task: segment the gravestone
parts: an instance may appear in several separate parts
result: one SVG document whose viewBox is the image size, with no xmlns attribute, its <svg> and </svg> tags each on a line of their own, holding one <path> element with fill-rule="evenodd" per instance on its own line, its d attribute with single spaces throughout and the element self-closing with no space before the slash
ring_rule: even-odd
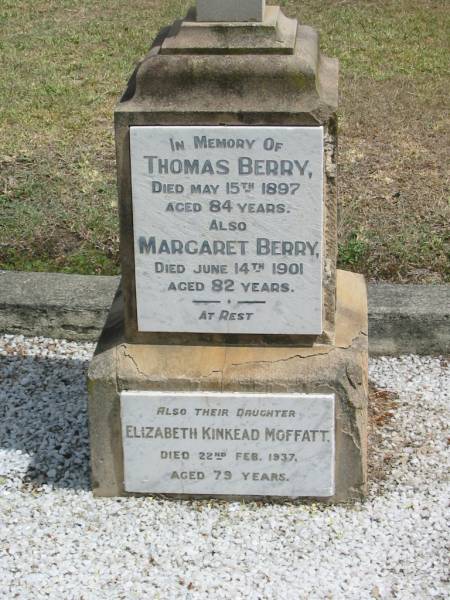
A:
<svg viewBox="0 0 450 600">
<path fill-rule="evenodd" d="M 99 496 L 160 493 L 193 496 L 317 498 L 329 502 L 362 498 L 366 491 L 367 362 L 367 299 L 363 277 L 336 269 L 337 233 L 336 147 L 338 80 L 338 62 L 321 55 L 317 32 L 286 17 L 279 8 L 253 0 L 230 2 L 200 1 L 184 20 L 161 32 L 133 75 L 115 113 L 118 180 L 121 232 L 122 287 L 115 299 L 88 374 L 93 490 Z"/>
</svg>

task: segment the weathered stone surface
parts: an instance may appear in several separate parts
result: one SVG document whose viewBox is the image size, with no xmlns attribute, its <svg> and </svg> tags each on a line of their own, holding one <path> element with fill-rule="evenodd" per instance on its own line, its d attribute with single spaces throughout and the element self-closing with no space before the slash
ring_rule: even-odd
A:
<svg viewBox="0 0 450 600">
<path fill-rule="evenodd" d="M 369 322 L 370 350 L 372 354 L 377 355 L 385 354 L 396 355 L 404 353 L 427 354 L 440 354 L 447 355 L 450 351 L 450 285 L 408 285 L 382 283 L 369 285 Z"/>
<path fill-rule="evenodd" d="M 160 54 L 293 54 L 298 24 L 296 20 L 286 17 L 278 6 L 269 6 L 265 11 L 264 18 L 261 22 L 231 23 L 207 23 L 195 21 L 195 14 L 190 12 L 184 20 L 175 22 L 161 45 Z"/>
<path fill-rule="evenodd" d="M 329 501 L 342 501 L 364 497 L 366 485 L 367 366 L 367 304 L 366 289 L 363 277 L 345 272 L 338 272 L 336 330 L 336 344 L 316 344 L 311 347 L 190 346 L 129 344 L 125 342 L 119 319 L 121 308 L 117 303 L 100 341 L 89 372 L 93 483 L 95 495 L 115 496 L 124 494 L 121 436 L 116 437 L 120 421 L 117 411 L 120 392 L 127 390 L 198 391 L 281 393 L 336 393 L 336 494 Z M 109 441 L 103 445 L 101 439 L 116 440 L 114 449 Z"/>
<path fill-rule="evenodd" d="M 287 335 L 268 340 L 258 336 L 235 334 L 218 334 L 207 337 L 196 334 L 175 334 L 139 333 L 137 325 L 134 255 L 133 223 L 129 136 L 130 127 L 137 125 L 236 125 L 323 126 L 325 153 L 323 281 L 323 334 L 318 340 L 332 342 L 334 338 L 336 258 L 337 248 L 336 131 L 337 86 L 338 62 L 320 55 L 318 34 L 312 28 L 299 26 L 293 55 L 262 55 L 249 53 L 237 55 L 180 54 L 175 58 L 160 53 L 168 32 L 163 33 L 154 47 L 139 65 L 115 113 L 117 158 L 121 222 L 122 262 L 123 287 L 125 296 L 125 320 L 126 336 L 129 341 L 145 343 L 204 343 L 208 344 L 267 343 L 283 344 L 314 343 L 315 339 L 311 335 L 309 340 Z"/>
<path fill-rule="evenodd" d="M 115 293 L 121 278 L 104 276 L 89 276 L 57 273 L 9 272 L 0 272 L 0 331 L 5 333 L 70 339 L 75 340 L 97 340 L 104 324 Z"/>
<path fill-rule="evenodd" d="M 263 19 L 265 4 L 265 0 L 197 0 L 197 21 L 223 22 L 246 21 L 260 21 Z"/>
</svg>

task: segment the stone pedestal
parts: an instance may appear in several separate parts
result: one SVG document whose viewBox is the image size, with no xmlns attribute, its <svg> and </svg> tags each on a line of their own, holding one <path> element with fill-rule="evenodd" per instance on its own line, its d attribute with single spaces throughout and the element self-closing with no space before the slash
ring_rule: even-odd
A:
<svg viewBox="0 0 450 600">
<path fill-rule="evenodd" d="M 368 381 L 367 376 L 367 294 L 363 276 L 341 271 L 337 271 L 336 333 L 334 344 L 315 344 L 309 347 L 279 347 L 131 344 L 124 338 L 123 306 L 121 294 L 116 297 L 89 370 L 89 410 L 93 491 L 96 496 L 116 496 L 131 495 L 124 491 L 123 449 L 120 413 L 120 394 L 124 391 L 161 391 L 182 392 L 203 391 L 214 392 L 335 394 L 335 495 L 320 499 L 327 502 L 341 502 L 360 499 L 365 495 L 367 479 L 367 457 L 366 438 Z"/>
<path fill-rule="evenodd" d="M 336 271 L 337 237 L 337 187 L 336 183 L 338 62 L 321 54 L 318 33 L 285 16 L 279 7 L 252 0 L 225 3 L 199 0 L 196 9 L 163 31 L 135 71 L 115 112 L 123 294 L 116 298 L 89 371 L 89 405 L 93 490 L 98 497 L 160 492 L 186 496 L 317 498 L 327 503 L 360 499 L 366 494 L 367 434 L 367 298 L 363 276 Z"/>
</svg>

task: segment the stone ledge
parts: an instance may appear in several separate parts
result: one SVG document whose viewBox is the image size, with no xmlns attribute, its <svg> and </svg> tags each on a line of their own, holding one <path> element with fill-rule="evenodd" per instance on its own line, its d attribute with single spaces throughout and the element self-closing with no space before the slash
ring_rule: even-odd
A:
<svg viewBox="0 0 450 600">
<path fill-rule="evenodd" d="M 0 332 L 12 334 L 61 338 L 83 341 L 96 341 L 100 335 L 120 279 L 119 277 L 71 275 L 54 273 L 8 272 L 2 271 L 0 275 Z M 450 352 L 450 285 L 425 285 L 369 284 L 369 350 L 372 355 L 392 355 L 404 353 L 429 354 L 446 354 Z"/>
</svg>

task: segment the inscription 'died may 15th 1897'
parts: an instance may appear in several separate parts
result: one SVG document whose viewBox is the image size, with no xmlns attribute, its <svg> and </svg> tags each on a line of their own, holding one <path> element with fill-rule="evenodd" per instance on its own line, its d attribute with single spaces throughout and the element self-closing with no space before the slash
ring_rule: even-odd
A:
<svg viewBox="0 0 450 600">
<path fill-rule="evenodd" d="M 188 392 L 183 393 L 131 391 L 121 393 L 121 412 L 124 461 L 124 482 L 126 491 L 140 493 L 206 494 L 225 495 L 265 495 L 291 497 L 307 496 L 328 497 L 334 495 L 334 394 L 255 394 Z"/>
<path fill-rule="evenodd" d="M 135 126 L 130 128 L 130 138 L 137 318 L 139 331 L 211 333 L 322 334 L 323 151 L 323 127 L 193 127 Z"/>
</svg>

